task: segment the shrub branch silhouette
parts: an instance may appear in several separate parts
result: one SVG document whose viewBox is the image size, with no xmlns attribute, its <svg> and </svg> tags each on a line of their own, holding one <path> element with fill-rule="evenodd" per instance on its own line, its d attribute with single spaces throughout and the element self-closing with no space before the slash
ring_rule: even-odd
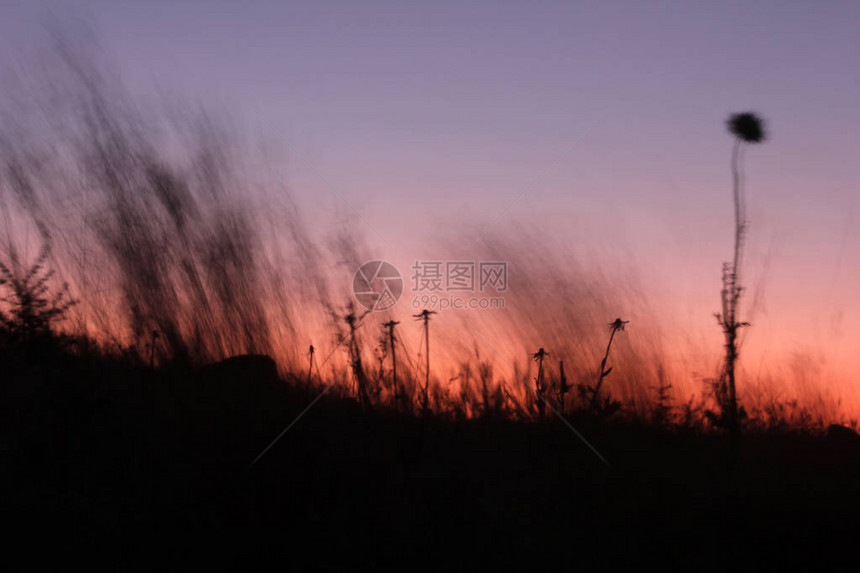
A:
<svg viewBox="0 0 860 573">
<path fill-rule="evenodd" d="M 0 261 L 0 287 L 3 293 L 0 299 L 8 308 L 4 311 L 0 308 L 0 324 L 2 335 L 9 347 L 28 346 L 38 341 L 46 340 L 52 336 L 54 323 L 62 319 L 69 309 L 76 303 L 69 295 L 69 287 L 65 283 L 58 289 L 51 293 L 50 282 L 54 275 L 54 270 L 45 270 L 45 263 L 50 252 L 47 243 L 42 249 L 34 264 L 25 272 L 13 263 L 11 268 Z"/>
</svg>

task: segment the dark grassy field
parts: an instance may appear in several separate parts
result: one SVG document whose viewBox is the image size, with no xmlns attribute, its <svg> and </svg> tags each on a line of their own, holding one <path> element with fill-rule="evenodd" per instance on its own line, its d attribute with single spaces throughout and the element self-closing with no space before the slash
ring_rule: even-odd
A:
<svg viewBox="0 0 860 573">
<path fill-rule="evenodd" d="M 48 563 L 62 570 L 80 563 L 92 568 L 248 567 L 261 564 L 291 570 L 424 570 L 428 571 L 602 569 L 655 564 L 663 569 L 714 570 L 824 563 L 853 556 L 860 513 L 860 445 L 851 438 L 780 432 L 742 435 L 736 450 L 722 434 L 571 417 L 571 422 L 609 462 L 608 467 L 557 419 L 528 423 L 498 419 L 454 420 L 430 417 L 426 421 L 380 409 L 364 413 L 351 401 L 324 396 L 253 467 L 250 462 L 319 394 L 261 368 L 148 369 L 110 358 L 56 357 L 50 361 L 18 362 L 5 369 L 2 438 L 3 499 L 8 559 L 20 552 L 29 568 Z"/>
</svg>

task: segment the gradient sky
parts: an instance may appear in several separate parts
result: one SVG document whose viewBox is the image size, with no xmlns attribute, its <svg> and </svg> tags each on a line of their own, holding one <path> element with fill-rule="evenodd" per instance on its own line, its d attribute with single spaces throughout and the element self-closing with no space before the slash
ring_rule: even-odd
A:
<svg viewBox="0 0 860 573">
<path fill-rule="evenodd" d="M 860 269 L 856 200 L 860 178 L 860 49 L 860 3 L 854 2 L 192 2 L 81 2 L 73 9 L 63 2 L 0 2 L 0 50 L 12 57 L 37 47 L 47 21 L 72 17 L 94 25 L 104 46 L 134 91 L 144 94 L 168 93 L 228 109 L 263 138 L 282 145 L 284 138 L 314 169 L 286 149 L 280 161 L 288 182 L 312 217 L 344 206 L 320 178 L 321 174 L 392 246 L 386 246 L 355 216 L 350 218 L 384 259 L 407 260 L 429 256 L 425 245 L 456 230 L 536 226 L 559 240 L 613 250 L 634 263 L 666 313 L 666 327 L 702 332 L 703 341 L 719 346 L 720 333 L 710 313 L 718 307 L 720 262 L 731 257 L 732 213 L 729 164 L 731 140 L 723 125 L 730 112 L 753 110 L 765 117 L 772 140 L 747 151 L 748 210 L 751 224 L 746 265 L 749 286 L 762 285 L 764 298 L 750 335 L 751 352 L 777 360 L 788 353 L 810 353 L 838 374 L 841 394 L 858 396 L 860 306 L 855 295 Z"/>
</svg>

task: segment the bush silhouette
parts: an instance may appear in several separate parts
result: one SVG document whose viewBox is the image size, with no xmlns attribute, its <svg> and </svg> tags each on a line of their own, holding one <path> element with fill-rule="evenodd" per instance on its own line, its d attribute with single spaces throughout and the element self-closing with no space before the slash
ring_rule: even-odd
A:
<svg viewBox="0 0 860 573">
<path fill-rule="evenodd" d="M 33 265 L 25 270 L 21 265 L 14 262 L 10 266 L 0 261 L 0 288 L 2 292 L 0 299 L 7 308 L 0 310 L 0 336 L 4 345 L 11 348 L 23 347 L 28 348 L 37 343 L 51 338 L 54 333 L 53 325 L 61 320 L 75 303 L 69 295 L 68 285 L 64 284 L 58 289 L 52 290 L 50 284 L 55 272 L 44 267 L 50 251 L 46 243 Z"/>
</svg>

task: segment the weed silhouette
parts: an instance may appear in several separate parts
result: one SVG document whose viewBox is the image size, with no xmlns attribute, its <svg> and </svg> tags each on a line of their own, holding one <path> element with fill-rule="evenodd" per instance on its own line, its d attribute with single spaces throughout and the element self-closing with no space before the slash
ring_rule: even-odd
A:
<svg viewBox="0 0 860 573">
<path fill-rule="evenodd" d="M 544 358 L 550 355 L 541 347 L 537 352 L 532 355 L 533 359 L 538 362 L 538 372 L 535 381 L 536 404 L 538 412 L 538 416 L 542 419 L 545 415 L 545 398 L 546 386 L 544 378 L 544 370 L 543 366 Z"/>
<path fill-rule="evenodd" d="M 612 371 L 612 367 L 606 368 L 610 353 L 613 341 L 617 332 L 625 330 L 625 326 L 630 321 L 624 321 L 620 318 L 618 318 L 609 324 L 610 330 L 610 335 L 605 352 L 600 364 L 598 378 L 594 386 L 584 385 L 580 384 L 578 387 L 580 394 L 588 399 L 588 407 L 591 412 L 598 415 L 606 417 L 611 415 L 620 409 L 621 403 L 608 395 L 601 400 L 599 396 L 603 381 Z"/>
<path fill-rule="evenodd" d="M 716 314 L 717 321 L 722 328 L 725 336 L 725 355 L 724 370 L 719 383 L 717 395 L 721 410 L 720 424 L 729 428 L 731 432 L 737 433 L 740 419 L 736 386 L 736 365 L 738 358 L 738 330 L 750 324 L 738 319 L 739 303 L 743 289 L 740 278 L 744 239 L 747 226 L 746 210 L 743 192 L 742 161 L 742 154 L 745 144 L 756 144 L 765 141 L 766 137 L 763 122 L 756 114 L 748 112 L 731 115 L 727 122 L 728 130 L 735 138 L 732 153 L 731 165 L 733 181 L 733 194 L 735 218 L 734 249 L 733 262 L 723 264 L 721 297 L 722 311 Z"/>
<path fill-rule="evenodd" d="M 413 317 L 423 322 L 423 334 L 425 345 L 425 358 L 426 362 L 425 371 L 425 380 L 422 391 L 421 407 L 423 415 L 428 415 L 430 408 L 429 399 L 430 377 L 430 353 L 429 330 L 429 324 L 430 316 L 437 313 L 426 309 Z"/>
</svg>

